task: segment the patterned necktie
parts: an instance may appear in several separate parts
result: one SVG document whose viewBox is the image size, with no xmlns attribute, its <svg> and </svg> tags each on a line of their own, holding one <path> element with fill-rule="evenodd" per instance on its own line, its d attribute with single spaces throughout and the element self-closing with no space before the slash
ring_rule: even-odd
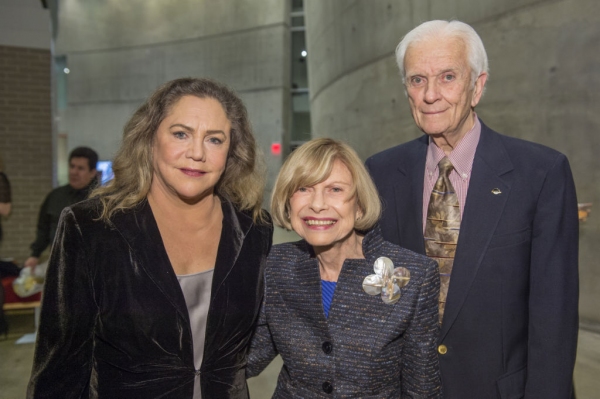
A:
<svg viewBox="0 0 600 399">
<path fill-rule="evenodd" d="M 438 262 L 440 273 L 439 321 L 441 325 L 443 318 L 451 273 L 459 234 L 461 220 L 460 209 L 458 199 L 448 176 L 454 168 L 449 159 L 445 157 L 438 163 L 439 176 L 432 191 L 428 208 L 425 230 L 425 242 L 426 254 Z"/>
</svg>

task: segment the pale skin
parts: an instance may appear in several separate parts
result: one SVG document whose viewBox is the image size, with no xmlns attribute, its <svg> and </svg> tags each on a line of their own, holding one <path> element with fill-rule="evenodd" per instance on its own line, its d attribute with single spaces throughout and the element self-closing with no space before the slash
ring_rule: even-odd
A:
<svg viewBox="0 0 600 399">
<path fill-rule="evenodd" d="M 478 75 L 473 85 L 471 74 L 471 68 L 468 62 L 467 48 L 463 40 L 452 37 L 434 37 L 411 44 L 407 49 L 404 60 L 406 90 L 413 117 L 418 127 L 433 139 L 434 143 L 448 155 L 456 146 L 468 131 L 473 127 L 475 115 L 474 110 L 481 98 L 488 74 L 484 72 Z"/>
<path fill-rule="evenodd" d="M 351 196 L 353 181 L 350 170 L 339 160 L 334 163 L 330 176 L 324 181 L 309 187 L 300 187 L 290 198 L 289 204 L 290 221 L 295 232 L 308 242 L 313 248 L 319 262 L 321 279 L 332 282 L 336 282 L 342 269 L 343 264 L 346 259 L 364 259 L 362 248 L 363 236 L 357 234 L 354 228 L 356 219 L 361 217 L 363 213 L 358 204 L 356 196 Z"/>
<path fill-rule="evenodd" d="M 215 265 L 223 218 L 221 203 L 214 189 L 225 169 L 230 142 L 230 133 L 231 125 L 220 103 L 214 99 L 191 96 L 184 96 L 175 104 L 157 129 L 153 150 L 154 172 L 148 199 L 172 267 L 177 275 L 194 274 L 212 269 Z"/>
</svg>

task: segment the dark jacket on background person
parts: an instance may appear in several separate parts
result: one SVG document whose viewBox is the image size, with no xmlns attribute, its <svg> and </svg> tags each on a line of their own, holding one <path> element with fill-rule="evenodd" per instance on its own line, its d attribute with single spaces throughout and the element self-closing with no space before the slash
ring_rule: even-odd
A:
<svg viewBox="0 0 600 399">
<path fill-rule="evenodd" d="M 0 203 L 11 203 L 12 201 L 11 191 L 11 187 L 8 179 L 6 175 L 2 172 L 0 172 Z M 3 233 L 1 223 L 0 224 L 0 241 L 2 241 Z"/>
<path fill-rule="evenodd" d="M 439 398 L 441 393 L 437 354 L 439 277 L 437 264 L 426 257 L 384 241 L 377 227 L 365 236 L 363 243 L 364 259 L 346 259 L 338 279 L 328 318 L 324 316 L 319 265 L 310 245 L 305 241 L 275 245 L 268 259 L 265 274 L 265 298 L 256 333 L 253 338 L 248 363 L 248 377 L 254 376 L 261 372 L 278 353 L 284 362 L 273 398 Z M 380 295 L 368 295 L 362 288 L 364 278 L 374 273 L 374 263 L 377 258 L 386 256 L 391 259 L 395 267 L 402 266 L 410 270 L 410 281 L 402 289 L 399 301 L 391 305 L 383 302 Z"/>
<path fill-rule="evenodd" d="M 578 221 L 575 188 L 568 160 L 563 154 L 542 145 L 499 134 L 482 123 L 481 135 L 475 155 L 439 340 L 441 371 L 444 397 L 454 399 L 570 398 L 578 335 Z M 368 159 L 366 163 L 383 200 L 382 232 L 385 239 L 420 253 L 425 253 L 423 233 L 423 190 L 426 157 L 429 138 L 424 135 L 417 139 L 381 152 Z"/>
<path fill-rule="evenodd" d="M 100 206 L 98 199 L 91 199 L 64 210 L 47 271 L 33 370 L 28 389 L 28 398 L 172 398 L 181 399 L 192 398 L 195 375 L 191 326 L 184 296 L 171 264 L 150 206 L 146 201 L 132 209 L 116 213 L 108 224 L 98 219 Z M 256 225 L 247 213 L 237 211 L 231 203 L 222 200 L 223 224 L 214 271 L 208 316 L 203 360 L 200 372 L 202 397 L 206 399 L 248 399 L 245 370 L 249 341 L 257 320 L 263 293 L 263 271 L 272 238 L 272 226 Z"/>
<path fill-rule="evenodd" d="M 31 256 L 39 257 L 46 248 L 53 243 L 61 213 L 64 208 L 86 199 L 91 191 L 96 185 L 96 180 L 94 179 L 91 184 L 84 188 L 79 190 L 72 188 L 69 184 L 55 188 L 47 195 L 40 209 L 38 220 L 35 240 L 31 245 Z"/>
</svg>

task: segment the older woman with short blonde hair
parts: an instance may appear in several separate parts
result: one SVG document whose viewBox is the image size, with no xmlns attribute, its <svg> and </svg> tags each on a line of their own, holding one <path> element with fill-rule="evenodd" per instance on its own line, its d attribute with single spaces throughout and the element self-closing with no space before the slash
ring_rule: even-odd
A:
<svg viewBox="0 0 600 399">
<path fill-rule="evenodd" d="M 325 138 L 315 140 L 297 149 L 293 156 L 288 159 L 285 165 L 281 170 L 276 181 L 272 197 L 271 208 L 272 217 L 278 225 L 288 230 L 292 230 L 289 217 L 289 200 L 297 189 L 302 186 L 312 186 L 325 180 L 330 175 L 336 161 L 342 162 L 348 169 L 352 177 L 352 184 L 350 196 L 356 195 L 357 203 L 364 215 L 355 223 L 355 229 L 364 231 L 370 229 L 378 222 L 381 212 L 381 206 L 379 196 L 370 176 L 364 167 L 356 152 L 344 143 L 331 139 Z"/>
<path fill-rule="evenodd" d="M 284 363 L 273 398 L 321 398 L 334 397 L 357 398 L 436 398 L 440 396 L 440 383 L 436 351 L 439 281 L 436 263 L 426 257 L 399 247 L 383 240 L 377 224 L 381 211 L 380 201 L 373 183 L 357 154 L 348 145 L 336 140 L 323 138 L 310 141 L 293 152 L 283 165 L 275 185 L 271 205 L 274 220 L 277 225 L 295 231 L 303 240 L 274 246 L 267 260 L 265 275 L 265 295 L 258 327 L 252 341 L 247 371 L 248 376 L 258 375 L 278 353 Z"/>
</svg>

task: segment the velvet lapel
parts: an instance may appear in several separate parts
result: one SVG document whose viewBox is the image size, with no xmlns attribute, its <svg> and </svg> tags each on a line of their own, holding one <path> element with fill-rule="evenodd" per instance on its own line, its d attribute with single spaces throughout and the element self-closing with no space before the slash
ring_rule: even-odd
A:
<svg viewBox="0 0 600 399">
<path fill-rule="evenodd" d="M 249 216 L 237 211 L 231 203 L 224 200 L 222 200 L 223 222 L 222 231 L 219 243 L 212 285 L 211 300 L 215 298 L 224 282 L 228 277 L 236 263 L 244 242 L 246 236 L 253 224 L 253 220 Z"/>
<path fill-rule="evenodd" d="M 223 331 L 228 331 L 228 327 L 223 325 L 227 320 L 226 313 L 223 309 L 229 304 L 230 296 L 236 294 L 227 290 L 220 292 L 228 278 L 235 278 L 235 274 L 231 274 L 238 261 L 246 236 L 253 224 L 253 220 L 248 216 L 240 212 L 237 212 L 232 204 L 222 199 L 223 222 L 214 271 L 211 292 L 211 304 L 208 311 L 204 350 L 204 360 L 203 364 L 213 358 L 221 349 Z M 237 266 L 243 267 L 243 264 Z"/>
<path fill-rule="evenodd" d="M 400 245 L 404 247 L 420 253 L 425 254 L 425 250 L 423 236 L 423 226 L 422 217 L 424 176 L 428 142 L 428 136 L 425 135 L 411 143 L 415 146 L 408 151 L 405 151 L 404 158 L 400 160 L 398 171 L 406 177 L 399 181 L 395 189 L 395 195 L 398 219 L 398 228 L 400 231 Z"/>
<path fill-rule="evenodd" d="M 111 220 L 135 254 L 132 260 L 132 267 L 137 268 L 136 273 L 143 271 L 147 274 L 161 292 L 189 324 L 189 318 L 184 297 L 168 256 L 150 206 L 146 199 L 135 208 L 124 212 L 118 212 Z"/>
<path fill-rule="evenodd" d="M 185 300 L 178 281 L 170 262 L 150 206 L 147 201 L 144 201 L 133 210 L 116 214 L 111 221 L 136 254 L 132 266 L 144 270 L 156 285 L 159 290 L 189 323 L 189 317 Z M 212 285 L 211 300 L 216 296 L 223 283 L 229 275 L 236 262 L 245 237 L 253 224 L 252 218 L 235 210 L 232 204 L 222 199 L 223 225 L 217 255 Z M 209 322 L 211 313 L 212 305 L 209 310 Z"/>
<path fill-rule="evenodd" d="M 440 339 L 444 338 L 459 312 L 473 282 L 503 211 L 511 189 L 513 165 L 498 135 L 482 123 L 482 129 L 473 164 L 472 173 L 462 219 L 459 237 L 450 284 Z M 496 195 L 491 192 L 495 189 L 499 189 L 502 193 Z"/>
</svg>

